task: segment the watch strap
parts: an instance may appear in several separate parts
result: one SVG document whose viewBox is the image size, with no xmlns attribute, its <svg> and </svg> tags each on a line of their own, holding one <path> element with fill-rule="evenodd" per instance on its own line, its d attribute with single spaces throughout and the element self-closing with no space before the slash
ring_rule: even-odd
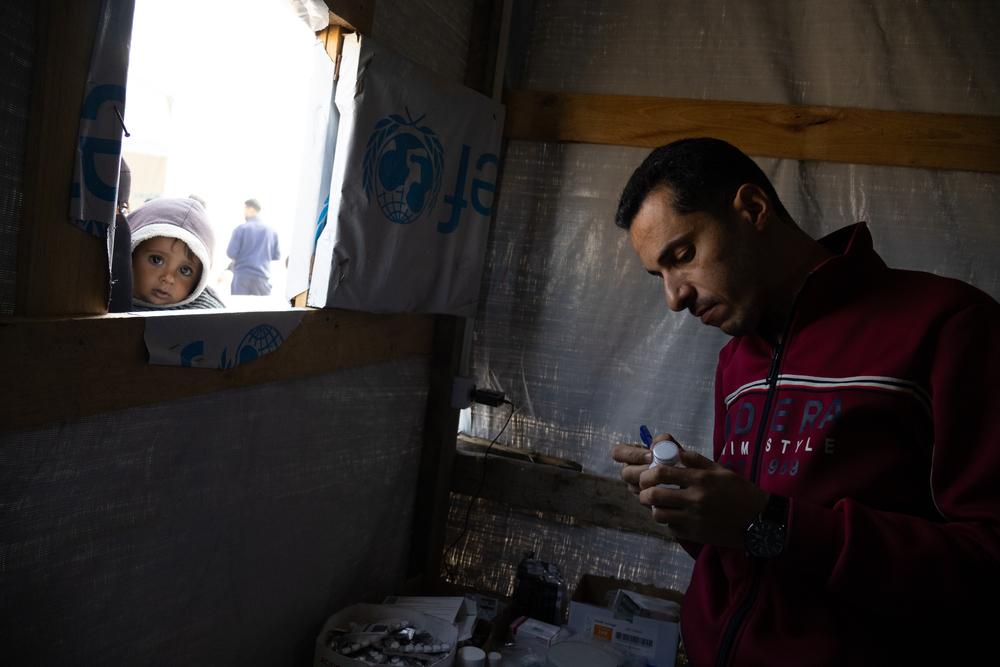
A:
<svg viewBox="0 0 1000 667">
<path fill-rule="evenodd" d="M 789 498 L 771 493 L 759 518 L 768 521 L 787 527 L 789 507 Z"/>
</svg>

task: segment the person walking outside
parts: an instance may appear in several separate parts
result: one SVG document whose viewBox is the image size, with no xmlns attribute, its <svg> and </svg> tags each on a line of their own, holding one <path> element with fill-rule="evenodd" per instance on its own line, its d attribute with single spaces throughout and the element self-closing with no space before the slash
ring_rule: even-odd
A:
<svg viewBox="0 0 1000 667">
<path fill-rule="evenodd" d="M 232 265 L 233 276 L 231 291 L 232 295 L 270 295 L 272 288 L 270 281 L 270 262 L 278 260 L 281 256 L 277 232 L 259 218 L 261 208 L 257 200 L 251 198 L 245 201 L 244 216 L 246 221 L 234 230 L 227 248 L 227 256 L 233 260 Z"/>
</svg>

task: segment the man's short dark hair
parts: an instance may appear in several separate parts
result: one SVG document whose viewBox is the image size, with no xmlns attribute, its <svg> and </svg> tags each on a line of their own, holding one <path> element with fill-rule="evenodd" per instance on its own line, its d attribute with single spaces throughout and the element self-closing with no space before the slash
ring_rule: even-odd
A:
<svg viewBox="0 0 1000 667">
<path fill-rule="evenodd" d="M 622 193 L 615 218 L 615 225 L 628 230 L 647 196 L 656 189 L 667 187 L 672 194 L 672 203 L 675 211 L 682 214 L 699 211 L 720 212 L 729 204 L 739 187 L 745 183 L 755 184 L 765 191 L 780 218 L 790 219 L 772 184 L 756 163 L 736 147 L 724 141 L 713 138 L 693 138 L 679 140 L 653 150 L 632 175 Z"/>
<path fill-rule="evenodd" d="M 261 209 L 260 204 L 259 204 L 256 199 L 251 198 L 245 201 L 245 206 L 255 209 L 259 213 Z"/>
</svg>

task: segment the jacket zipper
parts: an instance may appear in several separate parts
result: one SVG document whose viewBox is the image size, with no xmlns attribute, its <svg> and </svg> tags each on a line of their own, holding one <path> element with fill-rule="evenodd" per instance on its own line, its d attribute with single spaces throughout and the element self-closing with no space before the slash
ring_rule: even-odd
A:
<svg viewBox="0 0 1000 667">
<path fill-rule="evenodd" d="M 796 298 L 793 302 L 782 336 L 777 343 L 773 351 L 767 378 L 768 389 L 751 462 L 750 481 L 756 483 L 763 439 L 766 432 L 766 426 L 777 390 L 776 387 L 782 358 L 794 317 Z M 735 637 L 756 597 L 758 592 L 760 575 L 757 561 L 751 561 L 751 584 L 748 593 L 731 618 L 723 636 L 716 662 L 717 667 L 724 667 L 728 664 Z"/>
</svg>

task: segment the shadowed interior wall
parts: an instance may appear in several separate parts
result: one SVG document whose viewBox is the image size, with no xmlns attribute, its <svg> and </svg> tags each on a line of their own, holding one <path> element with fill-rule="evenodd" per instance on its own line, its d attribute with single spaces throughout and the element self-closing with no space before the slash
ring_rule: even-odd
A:
<svg viewBox="0 0 1000 667">
<path fill-rule="evenodd" d="M 18 235 L 20 231 L 24 192 L 23 174 L 30 98 L 35 29 L 35 4 L 30 0 L 12 0 L 0 4 L 0 316 L 14 313 Z"/>
</svg>

